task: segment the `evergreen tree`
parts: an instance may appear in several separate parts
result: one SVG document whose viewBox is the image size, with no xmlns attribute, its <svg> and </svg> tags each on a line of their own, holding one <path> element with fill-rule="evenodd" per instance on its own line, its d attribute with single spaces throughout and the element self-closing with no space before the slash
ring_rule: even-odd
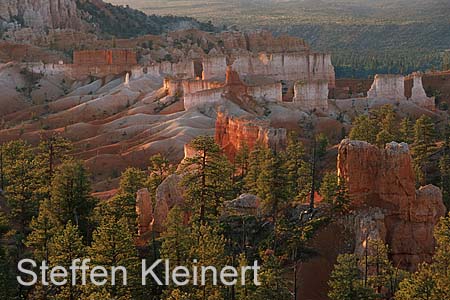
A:
<svg viewBox="0 0 450 300">
<path fill-rule="evenodd" d="M 183 223 L 184 215 L 183 211 L 177 206 L 171 209 L 168 215 L 166 223 L 166 229 L 161 235 L 162 242 L 161 249 L 161 257 L 165 259 L 170 259 L 170 261 L 177 265 L 183 265 L 187 263 L 189 259 L 189 253 L 193 242 L 190 237 L 190 228 Z"/>
<path fill-rule="evenodd" d="M 65 160 L 69 159 L 69 153 L 72 149 L 71 143 L 66 139 L 57 135 L 53 135 L 49 137 L 45 137 L 41 136 L 41 140 L 38 146 L 39 153 L 36 157 L 36 165 L 38 166 L 38 170 L 40 181 L 40 187 L 39 191 L 41 195 L 41 198 L 45 199 L 50 197 L 50 188 L 51 184 L 57 165 L 61 163 Z"/>
<path fill-rule="evenodd" d="M 321 133 L 316 136 L 317 154 L 318 158 L 319 158 L 323 157 L 326 153 L 328 145 L 329 145 L 329 141 L 326 135 L 322 133 Z"/>
<path fill-rule="evenodd" d="M 286 161 L 285 166 L 287 174 L 287 183 L 286 181 L 288 195 L 289 199 L 304 200 L 311 189 L 311 182 L 312 182 L 310 169 L 312 168 L 309 163 L 305 159 L 305 150 L 303 144 L 294 136 L 290 135 L 286 151 Z"/>
<path fill-rule="evenodd" d="M 449 268 L 450 264 L 450 215 L 446 216 L 448 217 L 442 218 L 435 228 L 434 232 L 434 236 L 437 244 L 436 252 L 433 258 L 433 266 L 434 277 L 436 285 L 435 291 L 436 295 L 442 299 L 450 299 L 450 272 Z"/>
<path fill-rule="evenodd" d="M 420 265 L 417 271 L 400 283 L 399 289 L 395 295 L 395 299 L 404 300 L 422 299 L 433 300 L 450 299 L 450 272 L 448 267 L 450 263 L 450 215 L 445 218 L 442 218 L 435 228 L 434 236 L 437 243 L 436 252 L 433 258 L 433 263 L 431 264 L 424 263 Z"/>
<path fill-rule="evenodd" d="M 19 226 L 19 234 L 24 236 L 28 231 L 28 227 L 31 219 L 38 214 L 39 198 L 36 196 L 39 189 L 39 180 L 37 174 L 33 151 L 32 147 L 23 141 L 18 140 L 6 144 L 3 149 L 4 153 L 3 161 L 5 165 L 4 170 L 5 189 L 7 197 L 7 203 L 12 212 L 10 216 Z"/>
<path fill-rule="evenodd" d="M 408 278 L 404 280 L 400 283 L 399 289 L 396 294 L 395 297 L 396 300 L 441 300 L 446 298 L 440 298 L 436 293 L 436 283 L 432 269 L 431 265 L 424 263 L 419 266 L 418 271 L 413 274 Z"/>
<path fill-rule="evenodd" d="M 169 160 L 162 155 L 158 154 L 151 157 L 149 166 L 148 170 L 149 172 L 149 176 L 147 184 L 151 195 L 155 194 L 157 188 L 170 173 L 172 173 L 174 168 L 170 165 Z"/>
<path fill-rule="evenodd" d="M 443 200 L 446 205 L 447 209 L 450 209 L 450 125 L 447 125 L 447 127 L 444 131 L 444 144 L 442 148 L 442 155 L 440 159 L 439 166 L 441 178 L 440 186 L 441 186 L 443 193 Z"/>
<path fill-rule="evenodd" d="M 366 270 L 368 270 L 370 274 L 366 274 L 368 283 L 368 285 L 374 289 L 379 297 L 386 298 L 392 297 L 397 287 L 398 283 L 397 272 L 389 259 L 389 250 L 387 246 L 383 241 L 377 240 L 368 240 L 368 253 L 367 266 Z"/>
<path fill-rule="evenodd" d="M 84 246 L 77 226 L 72 225 L 71 221 L 68 222 L 64 229 L 55 235 L 52 240 L 49 248 L 50 250 L 50 255 L 49 259 L 51 266 L 60 266 L 68 270 L 74 260 L 78 259 L 82 260 L 85 256 L 85 246 Z M 57 290 L 52 292 L 56 300 L 57 299 L 75 300 L 80 298 L 82 290 L 80 278 L 76 279 L 78 284 L 74 286 L 71 284 L 73 279 L 72 276 L 72 272 L 67 272 L 67 284 L 54 288 Z"/>
<path fill-rule="evenodd" d="M 192 157 L 186 159 L 182 167 L 182 171 L 184 174 L 182 184 L 186 189 L 187 202 L 193 210 L 194 218 L 202 222 L 213 216 L 217 216 L 224 200 L 232 198 L 232 183 L 231 179 L 232 175 L 232 169 L 226 158 L 220 153 L 219 148 L 212 137 L 204 136 L 200 136 L 191 141 L 190 146 L 195 150 L 196 154 Z"/>
<path fill-rule="evenodd" d="M 366 115 L 357 116 L 353 122 L 353 126 L 351 130 L 349 135 L 350 139 L 355 140 L 359 140 L 368 142 L 372 144 L 376 144 L 377 134 L 378 136 L 379 129 L 377 121 L 373 119 Z"/>
<path fill-rule="evenodd" d="M 330 172 L 325 174 L 320 189 L 320 193 L 323 198 L 324 202 L 325 202 L 330 204 L 333 212 L 346 213 L 350 208 L 350 200 L 347 189 L 345 183 L 345 179 L 338 177 L 334 172 Z"/>
<path fill-rule="evenodd" d="M 262 200 L 263 209 L 273 218 L 275 226 L 280 209 L 287 203 L 288 197 L 287 190 L 285 185 L 286 179 L 286 174 L 285 165 L 281 154 L 275 153 L 270 150 L 267 150 L 265 160 L 262 164 L 260 173 L 257 182 L 257 194 Z"/>
<path fill-rule="evenodd" d="M 250 165 L 250 154 L 249 147 L 245 143 L 237 152 L 235 158 L 234 164 L 235 174 L 233 181 L 235 188 L 235 193 L 240 194 L 244 191 L 245 179 L 249 171 Z"/>
<path fill-rule="evenodd" d="M 380 123 L 380 130 L 377 135 L 376 138 L 377 145 L 382 148 L 384 148 L 385 144 L 395 141 L 397 139 L 396 116 L 394 111 L 391 106 L 386 106 L 381 108 L 379 114 L 378 119 Z"/>
<path fill-rule="evenodd" d="M 136 203 L 137 191 L 145 187 L 147 178 L 145 172 L 136 168 L 127 168 L 121 175 L 120 183 L 118 193 L 113 198 L 106 202 L 105 202 L 97 213 L 101 214 L 100 219 L 104 214 L 113 216 L 116 218 L 125 217 L 128 221 L 130 228 L 133 228 L 134 232 L 137 232 L 137 222 Z"/>
<path fill-rule="evenodd" d="M 8 250 L 7 246 L 3 245 L 3 243 L 0 243 L 0 289 L 1 291 L 0 296 L 0 300 L 18 299 L 18 286 L 17 281 L 15 277 L 15 271 L 17 265 L 13 264 L 14 260 Z M 11 226 L 9 221 L 5 214 L 0 211 L 0 240 L 3 240 L 7 238 L 7 233 L 11 230 Z"/>
<path fill-rule="evenodd" d="M 362 277 L 362 273 L 359 268 L 359 263 L 357 257 L 353 254 L 344 254 L 338 256 L 337 263 L 333 271 L 332 272 L 330 282 L 329 280 L 330 291 L 328 295 L 331 300 L 368 300 L 376 298 L 372 289 L 364 286 L 364 281 Z"/>
<path fill-rule="evenodd" d="M 136 168 L 129 167 L 123 172 L 121 176 L 120 183 L 119 193 L 132 195 L 135 197 L 138 190 L 139 190 L 145 186 L 146 176 L 145 172 Z"/>
<path fill-rule="evenodd" d="M 94 231 L 92 244 L 88 251 L 89 256 L 92 260 L 92 265 L 100 265 L 108 269 L 112 267 L 123 266 L 126 270 L 127 274 L 127 285 L 123 285 L 123 277 L 120 271 L 117 272 L 116 285 L 112 285 L 111 282 L 102 287 L 91 285 L 87 288 L 86 295 L 95 292 L 103 294 L 109 294 L 111 299 L 133 299 L 140 284 L 139 265 L 137 251 L 134 245 L 133 235 L 126 218 L 117 219 L 108 217 L 104 218 L 98 228 Z"/>
<path fill-rule="evenodd" d="M 251 293 L 248 299 L 253 300 L 271 300 L 275 299 L 280 300 L 287 300 L 292 299 L 292 297 L 288 287 L 289 283 L 287 282 L 286 278 L 283 277 L 281 263 L 278 257 L 277 257 L 270 251 L 266 251 L 262 256 L 262 265 L 261 269 L 259 273 L 259 278 L 261 285 L 257 287 L 255 291 Z"/>
<path fill-rule="evenodd" d="M 219 270 L 229 264 L 229 259 L 225 251 L 226 241 L 223 235 L 220 234 L 217 226 L 206 224 L 199 225 L 195 225 L 192 229 L 191 239 L 195 242 L 193 248 L 192 246 L 190 255 L 192 259 L 197 259 L 197 263 L 192 264 L 199 266 L 214 266 Z M 210 276 L 206 277 L 206 284 L 194 290 L 192 299 L 213 300 L 219 300 L 225 298 L 226 289 L 219 284 L 215 284 Z"/>
<path fill-rule="evenodd" d="M 435 143 L 436 135 L 435 126 L 431 119 L 427 116 L 424 115 L 417 120 L 414 127 L 414 141 L 412 149 L 414 161 L 414 167 L 419 184 L 426 185 L 427 181 L 427 169 L 429 156 L 434 152 L 435 148 Z"/>
<path fill-rule="evenodd" d="M 70 221 L 79 228 L 84 237 L 88 237 L 92 227 L 90 218 L 95 205 L 95 199 L 90 195 L 91 189 L 89 179 L 86 170 L 81 162 L 77 161 L 67 161 L 57 167 L 52 184 L 50 203 L 47 208 L 51 211 L 50 216 L 55 219 L 51 221 L 54 224 L 65 225 Z"/>
<path fill-rule="evenodd" d="M 266 151 L 261 145 L 257 144 L 254 149 L 254 150 L 250 152 L 248 166 L 248 170 L 245 176 L 244 181 L 244 187 L 245 191 L 250 193 L 257 194 L 257 182 L 259 175 L 261 171 L 261 166 L 265 158 Z"/>
<path fill-rule="evenodd" d="M 50 243 L 53 237 L 57 233 L 64 229 L 64 224 L 58 222 L 56 217 L 52 215 L 52 210 L 50 206 L 51 205 L 49 200 L 43 200 L 39 208 L 39 216 L 32 219 L 30 226 L 32 230 L 30 234 L 28 235 L 26 245 L 32 249 L 34 258 L 39 261 L 43 261 L 44 260 L 49 261 Z"/>
<path fill-rule="evenodd" d="M 409 117 L 405 117 L 407 118 L 403 118 L 400 124 L 399 133 L 400 137 L 399 142 L 404 142 L 410 145 L 414 142 L 414 124 Z"/>
</svg>

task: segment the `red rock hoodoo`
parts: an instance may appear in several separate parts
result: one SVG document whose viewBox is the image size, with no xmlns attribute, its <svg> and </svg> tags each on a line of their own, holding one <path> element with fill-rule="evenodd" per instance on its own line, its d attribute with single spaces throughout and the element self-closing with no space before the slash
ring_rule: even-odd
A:
<svg viewBox="0 0 450 300">
<path fill-rule="evenodd" d="M 420 262 L 431 260 L 434 250 L 435 244 L 433 236 L 433 230 L 440 217 L 444 216 L 446 210 L 442 200 L 442 193 L 440 189 L 431 185 L 423 187 L 416 191 L 415 186 L 415 178 L 408 145 L 403 143 L 399 144 L 394 142 L 387 144 L 385 149 L 380 149 L 365 142 L 347 140 L 343 140 L 339 146 L 338 161 L 338 173 L 346 181 L 350 197 L 354 206 L 365 214 L 361 222 L 374 225 L 362 230 L 357 230 L 356 243 L 356 252 L 360 252 L 367 237 L 374 236 L 382 239 L 389 245 L 394 264 L 409 270 L 414 270 Z"/>
<path fill-rule="evenodd" d="M 242 148 L 245 144 L 251 151 L 258 143 L 264 146 L 269 147 L 275 150 L 279 150 L 285 148 L 287 142 L 286 133 L 286 129 L 282 128 L 271 128 L 267 120 L 248 119 L 241 117 L 234 117 L 226 115 L 225 113 L 219 112 L 217 116 L 216 125 L 215 140 L 224 151 L 229 158 L 233 159 L 238 150 Z"/>
</svg>

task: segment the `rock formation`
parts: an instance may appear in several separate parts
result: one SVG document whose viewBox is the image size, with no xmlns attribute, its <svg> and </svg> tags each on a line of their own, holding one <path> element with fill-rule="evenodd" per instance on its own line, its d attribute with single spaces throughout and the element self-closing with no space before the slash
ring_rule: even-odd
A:
<svg viewBox="0 0 450 300">
<path fill-rule="evenodd" d="M 208 56 L 203 59 L 202 64 L 203 69 L 202 78 L 203 80 L 207 80 L 224 78 L 225 76 L 227 65 L 226 56 L 222 55 L 217 55 L 219 56 Z"/>
<path fill-rule="evenodd" d="M 220 145 L 230 159 L 234 159 L 235 154 L 245 145 L 251 150 L 258 144 L 277 150 L 284 149 L 287 142 L 286 129 L 282 128 L 271 128 L 269 121 L 252 118 L 248 119 L 244 117 L 233 117 L 221 112 L 219 112 L 217 116 L 215 138 L 216 143 Z"/>
<path fill-rule="evenodd" d="M 374 79 L 372 86 L 367 94 L 368 98 L 387 99 L 396 101 L 405 100 L 404 76 L 400 75 L 395 75 L 377 74 Z"/>
<path fill-rule="evenodd" d="M 236 56 L 231 65 L 234 70 L 242 77 L 247 76 L 258 75 L 268 77 L 277 80 L 297 81 L 301 80 L 304 81 L 327 80 L 330 88 L 335 87 L 335 75 L 334 68 L 331 62 L 331 57 L 329 54 L 309 53 L 271 53 L 267 52 L 258 54 L 244 54 Z"/>
<path fill-rule="evenodd" d="M 294 95 L 293 102 L 298 104 L 300 108 L 304 110 L 311 111 L 315 109 L 326 110 L 328 109 L 328 92 L 329 94 L 328 86 L 328 82 L 325 80 L 320 80 L 316 81 L 300 81 L 295 83 L 294 88 Z"/>
<path fill-rule="evenodd" d="M 74 51 L 73 56 L 73 63 L 76 65 L 88 65 L 92 66 L 113 65 L 136 65 L 137 63 L 136 52 L 131 50 L 125 49 L 113 49 L 109 50 L 90 50 Z"/>
<path fill-rule="evenodd" d="M 260 202 L 261 200 L 256 196 L 252 194 L 242 194 L 237 198 L 230 201 L 226 201 L 224 204 L 225 210 L 225 214 L 251 215 L 257 215 L 259 212 Z"/>
<path fill-rule="evenodd" d="M 365 142 L 347 140 L 343 140 L 339 146 L 338 161 L 338 173 L 346 182 L 353 206 L 360 211 L 360 220 L 357 231 L 356 244 L 356 252 L 361 252 L 367 236 L 381 238 L 389 245 L 394 264 L 413 271 L 421 261 L 430 261 L 434 250 L 433 227 L 445 213 L 441 190 L 431 184 L 416 191 L 415 186 L 415 178 L 408 145 L 403 143 L 399 144 L 394 142 L 387 144 L 385 149 L 380 149 Z"/>
<path fill-rule="evenodd" d="M 0 3 L 0 20 L 3 20 L 8 23 L 17 20 L 23 20 L 23 26 L 41 30 L 45 28 L 61 28 L 82 29 L 82 22 L 79 11 L 77 9 L 77 5 L 75 0 L 29 0 L 25 1 L 21 0 L 2 0 Z"/>
<path fill-rule="evenodd" d="M 152 201 L 148 189 L 144 188 L 137 192 L 136 205 L 136 211 L 138 219 L 138 231 L 139 237 L 150 231 L 152 225 L 153 219 L 153 212 Z"/>
<path fill-rule="evenodd" d="M 422 83 L 422 73 L 418 72 L 413 73 L 405 79 L 405 84 L 406 92 L 405 92 L 409 100 L 410 100 L 419 106 L 431 110 L 435 110 L 435 101 L 434 97 L 429 97 L 427 96 Z"/>
<path fill-rule="evenodd" d="M 184 192 L 181 186 L 181 182 L 182 178 L 180 175 L 174 174 L 167 177 L 156 190 L 156 198 L 153 213 L 154 218 L 153 225 L 153 230 L 156 232 L 161 232 L 165 229 L 165 224 L 169 211 L 176 205 L 183 205 L 184 201 L 183 194 Z"/>
</svg>

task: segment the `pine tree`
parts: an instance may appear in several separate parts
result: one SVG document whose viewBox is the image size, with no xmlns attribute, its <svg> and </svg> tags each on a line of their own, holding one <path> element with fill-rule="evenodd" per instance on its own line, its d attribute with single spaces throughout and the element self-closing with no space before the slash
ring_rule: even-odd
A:
<svg viewBox="0 0 450 300">
<path fill-rule="evenodd" d="M 320 193 L 323 198 L 324 202 L 325 202 L 331 205 L 332 212 L 345 213 L 350 209 L 350 200 L 346 186 L 344 178 L 339 178 L 334 172 L 330 172 L 325 174 L 320 189 Z"/>
<path fill-rule="evenodd" d="M 432 269 L 431 265 L 424 263 L 419 266 L 418 270 L 408 278 L 404 280 L 400 283 L 399 289 L 396 294 L 395 297 L 396 300 L 441 300 L 446 298 L 440 298 L 436 293 L 436 283 Z"/>
<path fill-rule="evenodd" d="M 64 225 L 71 221 L 74 225 L 78 226 L 84 237 L 88 238 L 91 227 L 90 219 L 95 205 L 95 199 L 90 195 L 91 189 L 89 179 L 86 171 L 82 163 L 78 161 L 66 161 L 57 168 L 52 183 L 51 195 L 49 208 L 51 211 L 51 216 L 56 219 L 52 223 Z"/>
<path fill-rule="evenodd" d="M 376 137 L 376 141 L 378 146 L 384 148 L 385 144 L 395 141 L 397 139 L 396 116 L 391 106 L 381 108 L 381 114 L 378 119 L 380 123 L 380 130 Z"/>
<path fill-rule="evenodd" d="M 137 191 L 145 187 L 147 178 L 145 172 L 136 168 L 127 168 L 121 175 L 120 183 L 118 193 L 111 199 L 103 204 L 102 205 L 100 214 L 104 216 L 104 214 L 113 216 L 116 218 L 125 217 L 128 221 L 130 228 L 134 228 L 134 231 L 137 232 L 137 224 L 136 199 Z"/>
<path fill-rule="evenodd" d="M 219 148 L 212 137 L 200 136 L 191 141 L 190 146 L 197 152 L 194 156 L 186 159 L 181 170 L 184 174 L 182 184 L 186 189 L 187 202 L 192 207 L 194 215 L 194 219 L 198 219 L 201 222 L 205 221 L 212 216 L 217 216 L 224 200 L 232 198 L 232 170 L 231 166 L 225 157 L 220 153 Z"/>
<path fill-rule="evenodd" d="M 286 184 L 288 187 L 288 195 L 289 199 L 304 200 L 311 189 L 311 173 L 310 171 L 311 167 L 309 163 L 305 161 L 305 151 L 304 147 L 302 143 L 298 141 L 296 137 L 291 135 L 288 141 L 288 145 L 286 151 L 286 161 L 285 166 L 287 173 L 287 180 Z"/>
<path fill-rule="evenodd" d="M 15 272 L 16 266 L 13 262 L 15 261 L 11 258 L 7 247 L 0 243 L 0 289 L 1 291 L 0 296 L 0 300 L 18 299 L 18 286 L 17 281 L 15 277 Z M 0 240 L 7 238 L 6 235 L 11 229 L 11 225 L 8 219 L 4 213 L 0 211 Z"/>
<path fill-rule="evenodd" d="M 287 203 L 288 198 L 287 189 L 285 185 L 286 179 L 286 174 L 285 165 L 281 154 L 275 153 L 270 150 L 267 150 L 265 160 L 262 164 L 260 173 L 257 182 L 257 194 L 262 200 L 263 209 L 273 218 L 275 226 L 280 209 Z"/>
<path fill-rule="evenodd" d="M 145 186 L 146 176 L 145 172 L 136 168 L 135 168 L 129 167 L 131 168 L 128 168 L 122 173 L 120 181 L 120 186 L 119 193 L 126 194 L 134 195 L 135 196 L 138 190 L 139 190 Z"/>
<path fill-rule="evenodd" d="M 57 165 L 61 163 L 65 160 L 69 159 L 69 152 L 73 149 L 70 141 L 58 135 L 53 135 L 49 137 L 41 137 L 41 141 L 38 146 L 39 152 L 35 159 L 38 167 L 39 176 L 40 180 L 40 187 L 39 191 L 42 199 L 50 198 L 50 188 L 51 184 Z"/>
<path fill-rule="evenodd" d="M 261 285 L 257 287 L 255 291 L 251 293 L 248 299 L 253 300 L 271 300 L 275 299 L 280 300 L 288 300 L 292 299 L 292 297 L 288 287 L 290 285 L 287 281 L 283 276 L 281 263 L 278 257 L 277 257 L 270 251 L 266 251 L 262 256 L 262 265 L 261 269 L 259 273 L 259 280 Z"/>
<path fill-rule="evenodd" d="M 440 185 L 442 189 L 444 202 L 448 210 L 450 207 L 450 125 L 448 125 L 444 131 L 444 144 L 442 148 L 442 155 L 440 159 L 439 165 L 441 180 Z"/>
<path fill-rule="evenodd" d="M 183 265 L 187 263 L 189 259 L 189 254 L 191 247 L 192 241 L 190 237 L 190 228 L 183 223 L 184 215 L 183 211 L 177 205 L 171 209 L 168 215 L 166 223 L 166 229 L 161 235 L 162 242 L 161 249 L 161 257 L 165 259 L 170 259 L 170 261 L 177 265 Z"/>
<path fill-rule="evenodd" d="M 315 137 L 316 141 L 317 149 L 317 157 L 319 158 L 323 157 L 326 153 L 328 145 L 329 145 L 329 141 L 326 135 L 322 133 L 320 133 Z"/>
<path fill-rule="evenodd" d="M 388 247 L 383 241 L 379 240 L 368 240 L 368 250 L 367 270 L 369 270 L 369 274 L 365 274 L 368 278 L 368 286 L 372 287 L 380 297 L 391 297 L 395 291 L 397 287 L 398 278 L 396 276 L 397 273 L 391 262 L 388 257 L 389 253 Z M 383 295 L 385 289 L 387 291 L 386 295 Z"/>
<path fill-rule="evenodd" d="M 30 247 L 33 251 L 33 255 L 36 260 L 41 261 L 45 260 L 49 262 L 50 243 L 55 234 L 63 230 L 64 228 L 64 224 L 60 223 L 56 217 L 52 215 L 52 211 L 50 205 L 50 200 L 43 200 L 39 208 L 39 215 L 31 221 L 30 227 L 32 231 L 27 238 L 26 246 Z"/>
<path fill-rule="evenodd" d="M 3 163 L 5 164 L 4 169 L 5 190 L 7 195 L 7 203 L 11 210 L 11 218 L 20 225 L 19 234 L 25 235 L 28 231 L 28 227 L 31 219 L 38 214 L 39 199 L 36 192 L 39 188 L 38 184 L 39 180 L 37 175 L 36 166 L 34 159 L 34 155 L 32 147 L 23 141 L 18 140 L 6 144 L 3 149 L 4 151 Z"/>
<path fill-rule="evenodd" d="M 229 264 L 229 259 L 225 251 L 226 241 L 223 235 L 220 234 L 217 226 L 206 224 L 196 225 L 192 228 L 191 240 L 195 241 L 193 248 L 192 246 L 190 255 L 192 259 L 197 259 L 197 263 L 193 265 L 202 266 L 215 266 L 219 270 Z M 211 277 L 206 276 L 206 284 L 198 288 L 193 294 L 197 296 L 191 298 L 206 300 L 217 300 L 224 299 L 224 294 L 226 293 L 226 289 L 220 285 L 214 285 Z"/>
<path fill-rule="evenodd" d="M 410 145 L 413 143 L 414 139 L 414 124 L 409 117 L 407 117 L 402 119 L 399 130 L 400 137 L 399 142 L 404 142 Z"/>
<path fill-rule="evenodd" d="M 244 190 L 245 181 L 244 181 L 249 171 L 250 163 L 250 151 L 248 146 L 245 143 L 237 152 L 235 158 L 234 165 L 235 173 L 236 173 L 233 179 L 234 187 L 235 185 L 235 190 L 237 194 L 241 194 Z"/>
<path fill-rule="evenodd" d="M 127 271 L 127 285 L 123 285 L 123 278 L 121 272 L 117 272 L 116 285 L 111 285 L 111 282 L 102 287 L 97 287 L 92 285 L 87 288 L 86 295 L 95 292 L 104 294 L 108 293 L 112 299 L 132 299 L 138 289 L 140 284 L 139 271 L 139 264 L 137 251 L 134 245 L 132 230 L 129 226 L 126 218 L 117 219 L 108 217 L 104 218 L 98 228 L 94 232 L 92 246 L 87 250 L 93 265 L 100 265 L 110 270 L 112 267 L 123 266 Z"/>
<path fill-rule="evenodd" d="M 419 184 L 424 185 L 427 183 L 427 173 L 428 159 L 430 155 L 434 152 L 435 148 L 435 143 L 436 135 L 435 126 L 431 119 L 425 115 L 416 120 L 414 128 L 414 141 L 412 149 L 414 161 L 414 167 Z"/>
<path fill-rule="evenodd" d="M 373 119 L 366 115 L 359 115 L 353 122 L 353 126 L 351 130 L 349 135 L 350 139 L 354 140 L 358 140 L 365 141 L 372 144 L 376 144 L 377 134 L 378 136 L 379 129 L 377 121 Z"/>
<path fill-rule="evenodd" d="M 337 263 L 332 271 L 331 278 L 329 282 L 330 290 L 328 294 L 329 298 L 333 300 L 365 300 L 376 299 L 372 289 L 364 286 L 362 277 L 362 273 L 359 268 L 359 263 L 355 254 L 344 254 L 338 256 Z"/>
<path fill-rule="evenodd" d="M 434 231 L 434 235 L 437 245 L 436 252 L 433 258 L 433 262 L 432 266 L 436 285 L 435 292 L 441 299 L 450 299 L 450 272 L 448 267 L 450 264 L 450 214 L 446 218 L 441 218 L 440 222 L 436 226 Z"/>
<path fill-rule="evenodd" d="M 50 251 L 49 261 L 51 266 L 60 266 L 68 270 L 74 260 L 78 259 L 82 260 L 86 255 L 84 246 L 77 226 L 72 225 L 72 222 L 69 220 L 63 231 L 60 232 L 54 236 L 49 247 Z M 68 272 L 67 280 L 67 284 L 56 288 L 56 292 L 53 292 L 56 299 L 63 299 L 72 300 L 79 299 L 82 291 L 80 278 L 76 279 L 78 284 L 74 286 L 71 284 L 72 280 L 72 272 Z"/>
<path fill-rule="evenodd" d="M 324 201 L 327 203 L 333 204 L 338 188 L 338 184 L 339 179 L 337 175 L 333 172 L 329 172 L 324 175 L 320 189 L 320 193 Z"/>
<path fill-rule="evenodd" d="M 150 157 L 150 163 L 148 169 L 149 173 L 149 177 L 147 181 L 147 185 L 149 189 L 150 194 L 153 195 L 155 194 L 157 188 L 170 173 L 173 173 L 174 169 L 170 164 L 169 160 L 162 155 L 158 154 Z"/>
<path fill-rule="evenodd" d="M 264 161 L 266 151 L 261 145 L 257 144 L 254 149 L 254 150 L 250 152 L 248 166 L 248 170 L 244 178 L 244 191 L 255 194 L 257 193 L 257 182 L 261 169 L 262 162 Z"/>
</svg>

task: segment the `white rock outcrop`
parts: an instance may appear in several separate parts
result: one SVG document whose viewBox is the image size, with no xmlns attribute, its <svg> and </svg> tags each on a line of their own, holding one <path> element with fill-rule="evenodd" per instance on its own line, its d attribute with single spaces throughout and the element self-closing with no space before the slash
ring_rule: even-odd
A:
<svg viewBox="0 0 450 300">
<path fill-rule="evenodd" d="M 410 100 L 412 101 L 419 106 L 430 110 L 434 110 L 435 108 L 435 98 L 433 97 L 429 97 L 427 96 L 423 86 L 422 79 L 422 74 L 418 72 L 414 72 L 416 73 L 411 74 L 413 86 L 412 87 L 411 96 Z"/>
<path fill-rule="evenodd" d="M 294 84 L 294 95 L 293 102 L 297 104 L 302 109 L 307 111 L 311 111 L 315 109 L 326 110 L 328 109 L 328 82 L 324 80 L 319 80 L 315 81 L 299 81 Z"/>
<path fill-rule="evenodd" d="M 405 93 L 405 83 L 404 85 L 405 80 L 404 76 L 400 75 L 382 74 L 377 74 L 374 79 L 372 86 L 367 94 L 368 98 L 382 99 L 395 100 L 395 101 L 406 100 Z"/>
</svg>

